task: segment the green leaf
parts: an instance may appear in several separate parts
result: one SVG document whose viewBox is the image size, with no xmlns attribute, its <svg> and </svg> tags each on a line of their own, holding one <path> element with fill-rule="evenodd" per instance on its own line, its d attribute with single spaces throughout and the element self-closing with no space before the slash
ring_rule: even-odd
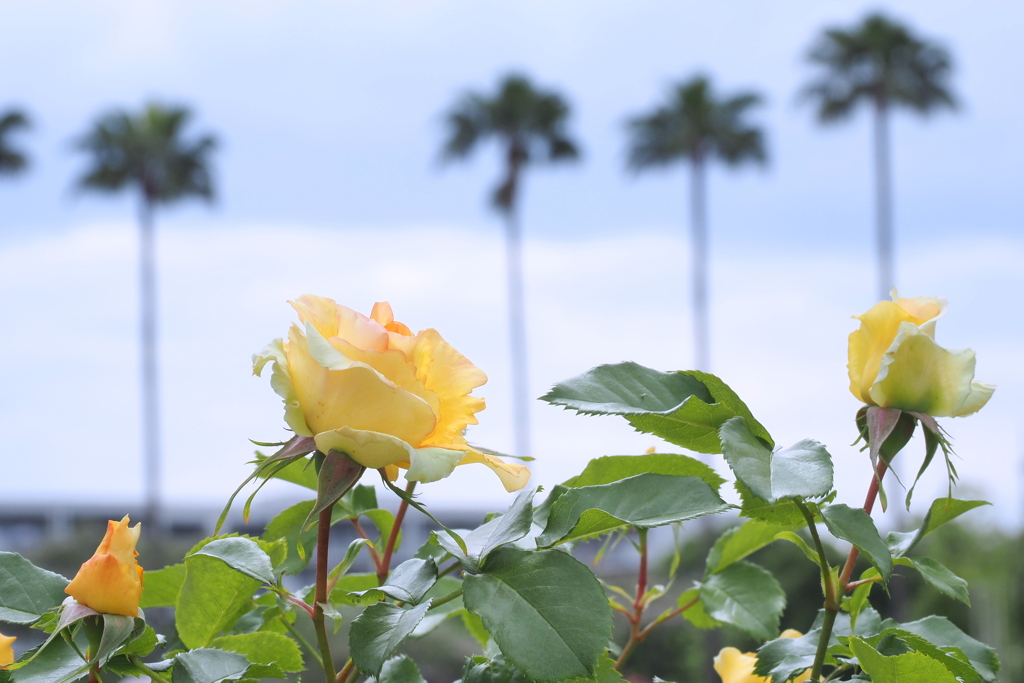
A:
<svg viewBox="0 0 1024 683">
<path fill-rule="evenodd" d="M 742 559 L 754 552 L 768 545 L 778 538 L 780 534 L 803 525 L 778 525 L 756 520 L 749 520 L 740 526 L 729 529 L 718 538 L 708 554 L 706 566 L 706 575 L 713 574 Z"/>
<path fill-rule="evenodd" d="M 464 603 L 471 612 L 479 616 L 505 657 L 534 681 L 559 681 L 576 677 L 592 677 L 611 636 L 611 613 L 604 590 L 586 566 L 562 551 L 527 551 L 505 546 L 489 555 L 482 574 L 467 576 L 464 583 Z"/>
<path fill-rule="evenodd" d="M 700 599 L 700 589 L 699 588 L 693 588 L 681 594 L 677 602 L 678 607 L 685 608 L 681 615 L 689 622 L 699 629 L 706 630 L 720 627 L 722 623 L 714 619 L 709 615 L 703 603 Z"/>
<path fill-rule="evenodd" d="M 351 541 L 342 560 L 330 573 L 329 578 L 333 579 L 348 572 L 354 563 L 363 547 L 371 543 L 366 539 L 358 538 Z"/>
<path fill-rule="evenodd" d="M 548 547 L 574 539 L 597 535 L 626 525 L 647 528 L 673 523 L 723 511 L 730 508 L 707 483 L 696 477 L 686 477 L 658 474 L 641 474 L 609 484 L 568 489 L 554 502 L 544 532 L 536 539 L 539 547 Z"/>
<path fill-rule="evenodd" d="M 843 504 L 835 504 L 823 509 L 821 513 L 827 527 L 834 537 L 847 541 L 856 547 L 878 570 L 884 582 L 888 582 L 892 572 L 893 562 L 889 549 L 880 536 L 871 517 L 862 508 L 851 508 Z"/>
<path fill-rule="evenodd" d="M 858 637 L 851 637 L 850 645 L 862 669 L 870 675 L 873 683 L 957 683 L 957 679 L 939 662 L 919 652 L 909 652 L 889 657 L 884 656 L 876 650 L 866 641 Z"/>
<path fill-rule="evenodd" d="M 802 513 L 794 501 L 790 500 L 782 500 L 773 504 L 766 501 L 753 494 L 741 481 L 735 481 L 734 486 L 741 498 L 740 516 L 782 526 L 792 526 L 806 523 Z M 817 510 L 817 504 L 807 500 L 806 505 L 813 510 Z"/>
<path fill-rule="evenodd" d="M 261 537 L 266 541 L 285 540 L 287 547 L 286 561 L 276 567 L 277 571 L 291 576 L 302 571 L 308 564 L 315 546 L 318 528 L 316 524 L 304 529 L 304 525 L 315 504 L 315 500 L 308 500 L 296 504 L 285 509 L 271 520 Z"/>
<path fill-rule="evenodd" d="M 950 498 L 940 498 L 933 502 L 920 528 L 914 531 L 906 532 L 890 532 L 887 537 L 887 543 L 894 557 L 904 556 L 909 552 L 926 536 L 957 517 L 975 508 L 991 504 L 985 501 L 976 500 L 966 501 Z"/>
<path fill-rule="evenodd" d="M 717 429 L 727 420 L 738 415 L 749 421 L 752 431 L 773 444 L 766 430 L 754 419 L 745 405 L 726 384 L 713 375 L 696 371 L 664 373 L 630 362 L 599 366 L 581 375 L 556 385 L 542 400 L 587 414 L 610 414 L 624 416 L 637 431 L 654 434 L 674 444 L 703 453 L 721 453 Z"/>
<path fill-rule="evenodd" d="M 970 600 L 967 582 L 955 574 L 939 562 L 929 557 L 919 558 L 899 558 L 895 560 L 896 564 L 914 567 L 926 582 L 943 594 L 970 606 Z"/>
<path fill-rule="evenodd" d="M 531 679 L 499 653 L 492 658 L 481 656 L 469 657 L 465 662 L 462 673 L 462 683 L 533 683 Z"/>
<path fill-rule="evenodd" d="M 536 489 L 529 489 L 519 493 L 507 513 L 493 518 L 468 534 L 464 540 L 468 552 L 464 553 L 454 540 L 444 534 L 434 534 L 437 543 L 461 562 L 464 567 L 473 572 L 478 572 L 486 557 L 497 548 L 525 537 L 531 530 L 533 519 L 532 501 L 536 493 Z"/>
<path fill-rule="evenodd" d="M 233 569 L 245 575 L 269 585 L 274 585 L 273 569 L 271 559 L 263 549 L 252 539 L 239 536 L 212 540 L 194 554 L 217 558 Z"/>
<path fill-rule="evenodd" d="M 465 612 L 461 595 L 429 611 L 422 621 L 418 624 L 411 637 L 420 638 L 431 632 L 447 619 L 460 616 L 459 612 Z M 423 599 L 436 599 L 448 595 L 462 587 L 462 581 L 451 576 L 443 576 L 423 595 Z"/>
<path fill-rule="evenodd" d="M 375 573 L 360 573 L 358 574 L 348 574 L 339 577 L 329 597 L 330 603 L 336 605 L 351 605 L 370 604 L 379 600 L 378 596 L 374 594 L 368 594 L 369 589 L 376 588 L 379 584 Z M 364 599 L 363 595 L 370 595 Z M 312 593 L 312 586 L 309 592 Z M 308 598 L 307 602 L 312 600 Z"/>
<path fill-rule="evenodd" d="M 717 491 L 725 481 L 713 468 L 697 459 L 681 454 L 654 453 L 634 456 L 605 456 L 591 460 L 581 474 L 566 481 L 563 486 L 571 488 L 607 484 L 640 474 L 648 473 L 681 476 L 694 476 L 703 480 Z"/>
<path fill-rule="evenodd" d="M 981 677 L 965 655 L 958 649 L 949 647 L 941 648 L 918 635 L 904 630 L 891 628 L 876 636 L 867 640 L 879 653 L 887 656 L 903 654 L 909 650 L 921 653 L 939 662 L 961 683 L 981 683 Z"/>
<path fill-rule="evenodd" d="M 766 643 L 758 649 L 755 671 L 759 676 L 770 677 L 773 683 L 782 683 L 812 667 L 821 634 L 820 630 L 814 630 L 799 638 L 777 638 Z"/>
<path fill-rule="evenodd" d="M 363 672 L 371 676 L 378 677 L 385 662 L 390 658 L 405 639 L 410 636 L 429 608 L 430 600 L 420 605 L 407 609 L 388 603 L 378 603 L 368 606 L 352 623 L 349 634 L 350 652 L 356 666 Z"/>
<path fill-rule="evenodd" d="M 998 658 L 994 650 L 986 645 L 967 635 L 946 618 L 938 616 L 931 616 L 909 623 L 899 624 L 891 620 L 882 623 L 885 628 L 897 628 L 918 635 L 937 646 L 957 648 L 967 657 L 973 667 L 985 681 L 994 682 L 1000 667 Z"/>
<path fill-rule="evenodd" d="M 418 604 L 437 579 L 437 567 L 432 559 L 422 559 L 414 558 L 404 562 L 394 569 L 385 584 L 359 594 L 360 596 L 370 593 L 384 594 L 396 600 L 412 604 Z"/>
<path fill-rule="evenodd" d="M 174 564 L 155 571 L 145 571 L 144 589 L 139 606 L 144 609 L 155 607 L 173 607 L 176 603 L 178 595 L 185 578 L 186 570 L 184 564 Z"/>
<path fill-rule="evenodd" d="M 224 630 L 232 626 L 239 617 L 249 609 L 253 594 L 263 582 L 233 569 L 222 559 L 198 552 L 185 558 L 186 575 L 177 600 L 175 615 L 175 623 L 180 640 L 190 649 L 206 647 Z"/>
<path fill-rule="evenodd" d="M 363 512 L 362 514 L 372 521 L 377 528 L 379 534 L 379 538 L 376 544 L 379 552 L 383 552 L 386 541 L 389 537 L 396 521 L 394 513 L 384 509 L 371 509 Z M 400 546 L 401 536 L 401 532 L 396 536 L 395 551 Z"/>
<path fill-rule="evenodd" d="M 740 481 L 754 494 L 771 504 L 786 498 L 822 498 L 832 490 L 833 472 L 831 457 L 822 444 L 812 440 L 806 439 L 794 445 L 774 452 L 757 436 L 752 432 L 744 418 L 735 417 L 723 423 L 719 430 L 724 457 Z"/>
<path fill-rule="evenodd" d="M 250 664 L 246 657 L 240 654 L 217 649 L 201 648 L 179 654 L 175 657 L 172 678 L 172 683 L 219 683 L 241 679 L 249 669 Z"/>
<path fill-rule="evenodd" d="M 775 540 L 786 540 L 796 545 L 812 563 L 820 566 L 820 558 L 816 550 L 811 547 L 804 538 L 793 532 L 785 531 L 778 533 Z"/>
<path fill-rule="evenodd" d="M 403 655 L 402 656 L 394 657 L 386 661 L 383 666 L 379 677 L 376 679 L 377 683 L 426 683 L 415 663 L 409 658 Z"/>
<path fill-rule="evenodd" d="M 285 672 L 298 672 L 304 669 L 302 654 L 297 643 L 283 634 L 265 631 L 260 631 L 252 633 L 226 636 L 215 639 L 211 645 L 215 648 L 244 655 L 250 663 L 261 665 L 275 665 Z"/>
<path fill-rule="evenodd" d="M 69 582 L 63 576 L 37 567 L 17 553 L 0 552 L 0 621 L 21 624 L 29 624 L 35 621 L 44 613 L 60 605 L 67 596 L 64 591 Z"/>
<path fill-rule="evenodd" d="M 16 670 L 10 671 L 10 680 L 14 683 L 52 683 L 63 680 L 81 670 L 85 662 L 73 648 L 62 639 L 58 638 L 37 653 L 33 660 L 23 667 Z"/>
<path fill-rule="evenodd" d="M 700 586 L 700 598 L 709 616 L 718 621 L 736 626 L 754 638 L 763 641 L 775 638 L 779 632 L 779 622 L 786 603 L 785 593 L 771 573 L 761 567 L 744 561 L 740 561 L 730 565 L 721 571 L 708 577 Z"/>
<path fill-rule="evenodd" d="M 272 474 L 273 478 L 293 483 L 313 491 L 317 491 L 317 476 L 316 471 L 309 457 L 301 457 L 290 462 L 285 466 Z M 260 464 L 270 457 L 257 453 L 256 463 Z M 260 471 L 261 479 L 270 475 L 270 471 Z"/>
</svg>

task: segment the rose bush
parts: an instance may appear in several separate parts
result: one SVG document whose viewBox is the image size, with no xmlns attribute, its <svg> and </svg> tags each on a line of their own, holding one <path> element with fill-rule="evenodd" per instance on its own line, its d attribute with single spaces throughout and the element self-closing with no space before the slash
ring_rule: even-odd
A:
<svg viewBox="0 0 1024 683">
<path fill-rule="evenodd" d="M 369 318 L 328 298 L 306 295 L 291 303 L 304 327 L 292 325 L 287 339 L 276 339 L 253 358 L 254 373 L 259 375 L 268 363 L 274 363 L 271 385 L 285 402 L 285 422 L 297 435 L 314 437 L 319 452 L 342 451 L 361 465 L 374 469 L 387 468 L 392 480 L 400 467 L 407 470 L 408 481 L 431 482 L 447 477 L 457 465 L 479 463 L 493 469 L 508 492 L 522 489 L 529 480 L 529 470 L 469 447 L 463 433 L 468 425 L 478 423 L 475 414 L 485 408 L 484 399 L 469 394 L 487 381 L 486 375 L 443 339 L 434 328 L 413 334 L 407 326 L 395 320 L 389 303 L 375 303 Z"/>
<path fill-rule="evenodd" d="M 127 514 L 120 522 L 109 521 L 105 536 L 92 557 L 82 565 L 78 573 L 64 591 L 80 603 L 98 612 L 133 617 L 138 616 L 139 604 L 143 589 L 143 568 L 138 565 L 136 547 L 141 531 L 141 523 L 129 528 L 129 518 Z"/>
<path fill-rule="evenodd" d="M 848 347 L 850 388 L 855 397 L 866 404 L 926 414 L 934 417 L 971 415 L 987 403 L 996 388 L 992 385 L 974 381 L 975 355 L 972 350 L 948 351 L 934 341 L 936 321 L 946 312 L 946 299 L 928 297 L 900 298 L 894 289 L 891 301 L 881 301 L 864 314 L 854 317 L 860 321 L 860 329 L 850 334 Z"/>
</svg>

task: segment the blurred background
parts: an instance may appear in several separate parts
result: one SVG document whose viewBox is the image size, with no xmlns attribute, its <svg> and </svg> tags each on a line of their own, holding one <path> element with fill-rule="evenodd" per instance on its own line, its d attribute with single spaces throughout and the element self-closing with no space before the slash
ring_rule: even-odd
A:
<svg viewBox="0 0 1024 683">
<path fill-rule="evenodd" d="M 250 358 L 295 319 L 286 301 L 310 291 L 365 312 L 384 299 L 413 331 L 433 326 L 488 374 L 487 409 L 468 435 L 471 443 L 536 457 L 533 482 L 548 487 L 577 473 L 592 457 L 666 447 L 616 418 L 583 418 L 533 400 L 555 383 L 598 364 L 631 360 L 663 370 L 703 367 L 728 381 L 782 445 L 810 436 L 825 443 L 837 462 L 841 501 L 858 505 L 871 470 L 854 442 L 856 401 L 847 390 L 845 337 L 892 283 L 906 296 L 945 295 L 951 305 L 936 334 L 942 346 L 977 351 L 977 379 L 999 385 L 992 402 L 975 417 L 944 421 L 959 456 L 959 498 L 982 497 L 995 503 L 933 541 L 930 551 L 971 582 L 974 609 L 968 613 L 910 581 L 902 610 L 938 609 L 1002 652 L 1007 681 L 1024 680 L 1021 554 L 1024 381 L 1024 191 L 1024 131 L 1021 127 L 1024 6 L 1014 2 L 694 2 L 285 2 L 101 1 L 86 5 L 44 0 L 0 6 L 0 319 L 3 364 L 0 547 L 77 566 L 93 550 L 66 542 L 83 523 L 108 516 L 151 517 L 183 539 L 207 533 L 228 492 L 247 474 L 256 441 L 284 438 L 281 403 L 266 379 L 252 378 Z M 705 681 L 707 653 L 743 637 L 678 627 L 647 643 L 648 657 L 634 657 L 637 676 Z M 423 491 L 424 502 L 455 515 L 504 509 L 510 500 L 490 471 L 468 467 Z M 907 527 L 946 486 L 945 472 L 934 466 L 918 488 L 911 513 L 889 513 L 880 525 Z M 257 501 L 267 517 L 302 496 L 281 483 Z M 801 560 L 773 548 L 758 560 L 779 570 Z M 805 629 L 814 607 L 794 605 L 785 625 Z"/>
</svg>

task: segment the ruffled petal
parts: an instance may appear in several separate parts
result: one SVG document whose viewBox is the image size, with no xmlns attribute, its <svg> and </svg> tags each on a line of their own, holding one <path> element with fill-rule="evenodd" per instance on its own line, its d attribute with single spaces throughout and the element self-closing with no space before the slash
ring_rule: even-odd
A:
<svg viewBox="0 0 1024 683">
<path fill-rule="evenodd" d="M 934 334 L 936 321 L 944 315 L 948 306 L 947 299 L 939 297 L 926 297 L 900 298 L 895 288 L 890 292 L 894 302 L 904 310 L 910 317 L 911 321 L 918 325 L 925 333 L 934 338 Z"/>
<path fill-rule="evenodd" d="M 468 425 L 478 423 L 475 413 L 485 409 L 485 399 L 468 395 L 472 390 L 486 383 L 487 376 L 470 361 L 442 338 L 436 330 L 429 329 L 418 333 L 419 342 L 415 349 L 415 362 L 417 373 L 427 388 L 438 396 L 440 401 L 437 424 L 433 432 L 420 446 L 434 445 L 443 447 L 456 443 L 458 438 Z"/>
<path fill-rule="evenodd" d="M 330 299 L 306 294 L 293 301 L 289 302 L 297 312 L 301 321 L 312 325 L 325 338 L 338 336 L 360 348 L 382 351 L 388 349 L 388 335 L 384 327 L 372 319 L 337 303 Z"/>
<path fill-rule="evenodd" d="M 498 476 L 507 492 L 515 492 L 525 487 L 529 481 L 531 474 L 528 468 L 522 465 L 507 463 L 497 457 L 482 453 L 470 448 L 461 460 L 460 465 L 479 463 L 489 468 Z"/>
<path fill-rule="evenodd" d="M 143 588 L 139 568 L 135 562 L 123 563 L 111 554 L 97 554 L 84 563 L 76 576 L 64 590 L 79 602 L 101 613 L 113 614 L 136 617 Z"/>
<path fill-rule="evenodd" d="M 339 351 L 348 359 L 365 364 L 375 370 L 389 381 L 424 400 L 437 416 L 440 412 L 440 399 L 436 393 L 427 389 L 424 383 L 417 375 L 416 368 L 400 349 L 389 349 L 384 351 L 362 350 L 337 336 L 327 340 L 330 345 Z"/>
<path fill-rule="evenodd" d="M 434 412 L 424 400 L 396 385 L 367 364 L 351 360 L 327 342 L 311 324 L 307 324 L 306 336 L 294 325 L 291 330 L 287 350 L 288 364 L 295 392 L 302 407 L 306 422 L 315 434 L 343 427 L 392 435 L 408 443 L 419 443 L 434 430 L 436 422 Z"/>
<path fill-rule="evenodd" d="M 721 678 L 723 683 L 761 683 L 769 680 L 753 674 L 756 659 L 754 655 L 740 652 L 737 648 L 727 647 L 722 649 L 714 659 L 714 668 Z"/>
<path fill-rule="evenodd" d="M 293 384 L 287 361 L 287 354 L 284 342 L 281 338 L 274 340 L 259 353 L 253 355 L 253 372 L 256 376 L 260 376 L 265 365 L 270 362 L 274 363 L 271 379 L 271 387 L 282 399 L 285 405 L 285 422 L 295 433 L 301 436 L 314 436 L 306 423 L 305 417 Z"/>
<path fill-rule="evenodd" d="M 955 352 L 944 349 L 915 324 L 907 322 L 901 324 L 895 339 L 883 357 L 877 379 L 870 389 L 870 398 L 876 405 L 923 413 L 936 417 L 952 416 L 958 413 L 971 396 L 975 365 L 975 353 L 969 349 Z M 978 409 L 988 398 L 983 398 L 984 391 L 979 389 Z"/>
<path fill-rule="evenodd" d="M 971 384 L 971 390 L 964 402 L 953 414 L 954 417 L 960 417 L 972 414 L 976 412 L 986 405 L 996 389 L 995 385 L 973 381 Z"/>
<path fill-rule="evenodd" d="M 121 562 L 127 564 L 132 563 L 137 556 L 136 546 L 141 534 L 141 523 L 137 523 L 134 527 L 129 527 L 129 518 L 127 514 L 120 522 L 108 521 L 108 527 L 104 538 L 97 549 L 95 554 L 109 554 L 114 556 Z"/>
</svg>

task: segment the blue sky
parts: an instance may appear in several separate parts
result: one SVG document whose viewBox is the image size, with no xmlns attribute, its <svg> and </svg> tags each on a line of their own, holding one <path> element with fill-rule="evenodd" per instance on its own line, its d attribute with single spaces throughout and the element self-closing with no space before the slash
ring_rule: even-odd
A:
<svg viewBox="0 0 1024 683">
<path fill-rule="evenodd" d="M 436 327 L 492 376 L 477 440 L 505 449 L 509 434 L 499 227 L 484 200 L 499 171 L 493 148 L 465 166 L 438 167 L 442 112 L 465 88 L 490 89 L 499 75 L 516 69 L 564 92 L 573 106 L 572 129 L 585 149 L 582 164 L 530 173 L 525 190 L 533 392 L 538 396 L 553 382 L 597 364 L 631 358 L 665 370 L 690 363 L 686 276 L 686 175 L 682 169 L 633 178 L 623 170 L 623 120 L 657 103 L 673 80 L 702 71 L 725 93 L 754 87 L 767 97 L 755 118 L 767 128 L 770 167 L 710 176 L 713 264 L 714 369 L 736 388 L 783 444 L 811 435 L 843 454 L 842 472 L 861 476 L 850 425 L 856 405 L 844 387 L 845 339 L 855 314 L 873 303 L 870 148 L 867 116 L 824 130 L 794 95 L 810 75 L 802 57 L 821 26 L 848 23 L 879 6 L 860 2 L 468 2 L 102 2 L 84 5 L 46 0 L 0 7 L 0 103 L 26 106 L 36 126 L 19 140 L 34 158 L 30 175 L 0 185 L 0 313 L 6 322 L 1 346 L 9 389 L 0 403 L 9 480 L 18 496 L 135 497 L 137 436 L 133 204 L 129 198 L 76 197 L 68 188 L 79 166 L 70 144 L 100 112 L 153 99 L 195 106 L 197 132 L 214 131 L 223 143 L 217 158 L 218 204 L 168 210 L 160 219 L 166 425 L 170 499 L 216 501 L 244 471 L 248 438 L 269 439 L 280 431 L 279 404 L 264 382 L 248 377 L 248 355 L 285 330 L 291 316 L 283 300 L 311 290 L 367 311 L 374 300 L 388 298 L 412 328 Z M 882 7 L 952 50 L 962 111 L 922 120 L 901 112 L 893 124 L 899 283 L 904 293 L 947 295 L 952 308 L 938 335 L 949 347 L 973 346 L 979 353 L 979 379 L 1001 385 L 988 413 L 950 425 L 960 444 L 966 481 L 1000 500 L 1000 519 L 1017 520 L 1022 433 L 1015 421 L 1024 405 L 1020 262 L 1024 254 L 1024 134 L 1018 122 L 1024 94 L 1008 77 L 1023 60 L 1024 9 L 1018 3 L 900 2 Z M 553 484 L 597 454 L 640 451 L 657 443 L 614 421 L 578 418 L 538 404 L 534 409 L 540 483 Z M 16 454 L 33 451 L 41 432 L 66 445 L 46 479 Z M 454 482 L 435 489 L 440 500 L 501 498 L 500 489 Z M 115 466 L 124 483 L 114 484 L 96 470 Z"/>
</svg>

